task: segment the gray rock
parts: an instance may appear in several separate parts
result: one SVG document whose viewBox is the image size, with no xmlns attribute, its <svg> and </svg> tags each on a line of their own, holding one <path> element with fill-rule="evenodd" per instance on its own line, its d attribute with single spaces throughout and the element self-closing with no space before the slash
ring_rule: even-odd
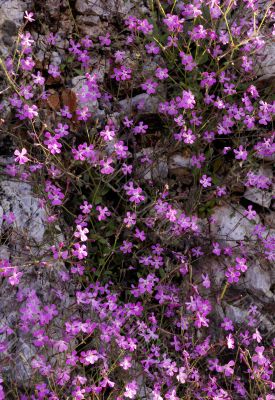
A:
<svg viewBox="0 0 275 400">
<path fill-rule="evenodd" d="M 244 215 L 245 208 L 239 205 L 234 207 L 231 205 L 223 205 L 223 206 L 215 208 L 212 216 L 213 218 L 213 222 L 211 225 L 211 232 L 215 239 L 227 242 L 232 246 L 237 241 L 242 241 L 248 239 L 252 236 L 253 230 L 255 224 L 260 222 L 259 216 L 256 217 L 255 221 L 251 221 L 247 219 Z"/>
<path fill-rule="evenodd" d="M 31 362 L 38 349 L 33 344 L 32 330 L 41 328 L 38 323 L 33 323 L 27 332 L 19 328 L 22 315 L 22 307 L 29 308 L 28 301 L 29 296 L 35 296 L 35 305 L 39 311 L 47 305 L 55 304 L 58 310 L 58 316 L 50 323 L 50 339 L 61 339 L 63 334 L 62 324 L 65 319 L 71 304 L 70 296 L 74 290 L 74 285 L 63 282 L 60 277 L 60 272 L 66 272 L 66 268 L 62 262 L 53 259 L 48 250 L 51 245 L 55 243 L 45 223 L 46 211 L 39 207 L 39 202 L 29 183 L 21 182 L 9 179 L 0 181 L 0 233 L 6 233 L 5 244 L 0 245 L 0 260 L 8 260 L 12 267 L 17 266 L 17 270 L 22 273 L 19 283 L 13 286 L 6 277 L 1 277 L 0 292 L 0 341 L 5 343 L 5 349 L 0 355 L 1 372 L 8 382 L 12 380 L 18 384 L 32 384 L 30 380 L 33 373 Z M 50 362 L 57 367 L 65 366 L 62 354 L 54 355 L 49 351 L 41 349 L 40 353 Z M 7 225 L 5 221 L 3 223 L 1 216 L 9 212 L 13 212 L 15 216 L 15 222 L 11 225 Z M 13 333 L 7 334 L 5 328 L 13 329 Z M 19 290 L 23 297 L 19 302 L 18 297 Z M 33 310 L 31 315 L 35 315 Z M 69 343 L 70 347 L 74 343 Z"/>
<path fill-rule="evenodd" d="M 264 191 L 257 188 L 248 188 L 245 193 L 244 196 L 244 198 L 262 206 L 268 208 L 270 207 L 273 196 L 274 195 L 270 192 Z"/>
<path fill-rule="evenodd" d="M 146 148 L 141 152 L 137 154 L 137 158 L 140 159 L 146 156 L 151 160 L 152 160 L 152 164 L 145 163 L 143 166 L 141 162 L 137 172 L 137 173 L 141 175 L 145 180 L 156 180 L 158 181 L 167 178 L 168 174 L 168 167 L 167 160 L 166 156 L 162 155 L 158 155 L 156 150 L 152 148 Z"/>
<path fill-rule="evenodd" d="M 1 229 L 3 222 L 3 214 L 4 212 L 2 207 L 0 205 L 0 232 L 1 234 Z"/>
<path fill-rule="evenodd" d="M 143 105 L 142 110 L 139 111 L 143 114 L 145 114 L 156 113 L 158 109 L 159 101 L 158 97 L 154 96 L 151 96 L 146 93 L 142 93 L 132 98 L 126 99 L 119 101 L 119 103 L 122 113 L 129 114 L 133 108 L 137 108 L 138 105 L 142 103 Z"/>
<path fill-rule="evenodd" d="M 186 168 L 191 169 L 190 158 L 181 154 L 177 153 L 178 154 L 175 154 L 169 158 L 169 170 L 172 170 L 180 168 Z"/>
<path fill-rule="evenodd" d="M 49 13 L 50 17 L 56 19 L 60 17 L 61 13 L 61 6 L 63 2 L 62 0 L 47 0 L 44 2 L 44 6 L 47 12 Z M 66 4 L 65 2 L 64 4 Z"/>
<path fill-rule="evenodd" d="M 75 6 L 77 12 L 81 14 L 90 15 L 96 15 L 102 17 L 110 17 L 118 13 L 125 16 L 133 9 L 135 5 L 134 5 L 133 1 L 127 0 L 77 0 Z"/>
<path fill-rule="evenodd" d="M 258 51 L 257 56 L 257 60 L 256 71 L 258 78 L 259 81 L 270 80 L 274 83 L 275 77 L 275 42 L 273 41 L 269 41 L 263 48 Z"/>
<path fill-rule="evenodd" d="M 226 311 L 226 317 L 232 320 L 233 323 L 242 323 L 246 321 L 248 316 L 248 310 L 242 310 L 241 308 L 228 304 L 225 305 Z"/>
<path fill-rule="evenodd" d="M 23 22 L 23 14 L 25 10 L 27 10 L 31 2 L 27 0 L 0 0 L 0 53 L 2 52 L 6 56 L 7 56 L 14 41 L 19 27 Z"/>
<path fill-rule="evenodd" d="M 275 188 L 273 184 L 272 189 L 272 191 L 263 190 L 256 188 L 252 188 L 248 187 L 245 192 L 244 194 L 244 198 L 251 201 L 264 207 L 269 208 L 271 204 L 273 196 L 275 195 Z M 258 170 L 258 175 L 263 175 L 271 179 L 272 180 L 273 175 L 271 167 L 260 167 L 259 172 Z"/>
<path fill-rule="evenodd" d="M 77 15 L 76 17 L 76 21 L 82 33 L 91 37 L 92 38 L 97 38 L 107 27 L 107 25 L 106 25 L 100 21 L 100 17 L 96 15 Z"/>
<path fill-rule="evenodd" d="M 275 301 L 275 297 L 270 289 L 275 283 L 275 270 L 267 266 L 269 265 L 260 264 L 260 262 L 255 259 L 250 263 L 248 268 L 245 274 L 244 283 L 247 289 L 261 297 L 262 300 L 266 299 L 267 300 L 269 299 Z"/>
<path fill-rule="evenodd" d="M 78 98 L 79 93 L 83 92 L 85 93 L 89 91 L 89 90 L 85 82 L 86 80 L 85 76 L 77 76 L 72 79 L 72 85 L 73 85 L 72 89 L 76 94 Z M 93 101 L 86 101 L 84 105 L 88 107 L 90 112 L 94 112 L 97 108 L 98 110 L 99 105 L 97 100 Z"/>
<path fill-rule="evenodd" d="M 22 182 L 2 180 L 0 184 L 1 205 L 5 213 L 10 212 L 14 213 L 16 221 L 15 223 L 17 231 L 27 236 L 37 243 L 41 243 L 43 239 L 45 231 L 45 221 L 46 215 L 45 210 L 39 207 L 39 200 L 33 195 L 30 184 Z"/>
</svg>

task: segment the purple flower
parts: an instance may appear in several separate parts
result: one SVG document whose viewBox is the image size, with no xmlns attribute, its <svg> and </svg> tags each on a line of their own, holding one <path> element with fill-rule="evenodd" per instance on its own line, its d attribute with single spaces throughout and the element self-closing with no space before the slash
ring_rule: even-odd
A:
<svg viewBox="0 0 275 400">
<path fill-rule="evenodd" d="M 22 70 L 26 71 L 30 71 L 34 68 L 35 64 L 35 63 L 32 58 L 33 57 L 27 57 L 24 59 L 23 57 L 20 61 L 20 65 L 22 69 Z"/>
<path fill-rule="evenodd" d="M 113 173 L 114 172 L 114 168 L 110 165 L 113 163 L 113 159 L 112 158 L 108 158 L 105 160 L 101 160 L 100 162 L 100 166 L 102 167 L 100 171 L 103 175 L 104 174 L 108 175 Z"/>
<path fill-rule="evenodd" d="M 238 149 L 234 149 L 235 157 L 235 158 L 239 160 L 243 160 L 243 161 L 247 159 L 248 152 L 244 150 L 243 146 L 241 144 Z"/>
<path fill-rule="evenodd" d="M 21 151 L 21 153 L 19 150 L 15 150 L 14 153 L 15 157 L 16 155 L 15 160 L 17 162 L 19 162 L 19 164 L 24 164 L 29 161 L 30 161 L 28 157 L 26 156 L 27 152 L 27 151 L 24 147 Z"/>
<path fill-rule="evenodd" d="M 99 221 L 106 220 L 107 218 L 107 217 L 111 216 L 111 212 L 109 211 L 107 207 L 105 207 L 97 206 L 96 209 L 99 213 L 98 217 L 97 217 Z"/>
<path fill-rule="evenodd" d="M 229 283 L 235 283 L 239 281 L 239 279 L 240 275 L 241 275 L 239 271 L 233 267 L 228 267 L 227 272 L 226 270 L 225 276 L 226 276 Z"/>
<path fill-rule="evenodd" d="M 80 260 L 84 259 L 88 254 L 86 250 L 86 245 L 77 243 L 75 243 L 74 246 L 74 251 L 73 249 L 72 254 Z"/>
<path fill-rule="evenodd" d="M 24 18 L 29 22 L 33 22 L 36 20 L 33 18 L 34 14 L 35 13 L 26 11 L 25 12 Z"/>
<path fill-rule="evenodd" d="M 61 76 L 61 74 L 58 66 L 50 64 L 48 68 L 48 71 L 49 75 L 54 76 L 52 77 L 56 78 Z"/>
<path fill-rule="evenodd" d="M 193 109 L 195 105 L 195 98 L 191 91 L 190 90 L 188 91 L 183 90 L 182 95 L 182 97 L 177 97 L 176 99 L 178 108 L 191 109 Z"/>
<path fill-rule="evenodd" d="M 261 366 L 266 364 L 267 360 L 267 359 L 263 354 L 265 350 L 265 347 L 263 346 L 257 346 L 255 350 L 256 353 L 252 356 L 252 361 L 256 363 Z"/>
<path fill-rule="evenodd" d="M 133 243 L 126 240 L 124 240 L 123 243 L 124 244 L 120 246 L 120 250 L 125 254 L 129 253 L 133 253 L 132 252 Z"/>
<path fill-rule="evenodd" d="M 168 69 L 166 68 L 162 68 L 158 67 L 156 70 L 155 75 L 158 79 L 163 80 L 167 78 L 168 78 L 169 74 L 168 73 Z"/>
<path fill-rule="evenodd" d="M 249 205 L 247 210 L 244 211 L 244 216 L 249 220 L 255 220 L 257 216 L 257 215 L 256 211 L 253 210 L 252 205 Z"/>
<path fill-rule="evenodd" d="M 157 93 L 156 92 L 156 88 L 158 87 L 158 83 L 151 80 L 152 79 L 147 79 L 145 83 L 141 84 L 142 89 L 146 91 L 146 93 L 150 95 L 151 94 Z"/>
<path fill-rule="evenodd" d="M 211 177 L 207 177 L 207 175 L 203 175 L 201 179 L 200 180 L 201 185 L 205 188 L 210 187 L 211 185 L 212 178 Z"/>
<path fill-rule="evenodd" d="M 222 328 L 226 331 L 234 331 L 234 327 L 232 322 L 229 318 L 225 317 L 221 325 Z"/>
<path fill-rule="evenodd" d="M 134 399 L 136 397 L 138 386 L 135 380 L 133 380 L 125 385 L 125 391 L 123 395 L 127 398 Z"/>
<path fill-rule="evenodd" d="M 91 117 L 91 113 L 89 111 L 88 107 L 86 106 L 81 109 L 77 109 L 76 112 L 78 120 L 81 120 L 86 121 Z"/>
</svg>

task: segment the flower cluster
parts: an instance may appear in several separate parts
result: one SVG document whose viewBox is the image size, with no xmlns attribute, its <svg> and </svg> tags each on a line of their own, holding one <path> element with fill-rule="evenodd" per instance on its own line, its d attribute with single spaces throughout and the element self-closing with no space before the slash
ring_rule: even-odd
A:
<svg viewBox="0 0 275 400">
<path fill-rule="evenodd" d="M 14 293 L 16 328 L 28 341 L 33 354 L 28 362 L 29 386 L 13 383 L 0 365 L 0 400 L 6 390 L 21 399 L 137 399 L 143 397 L 154 400 L 205 399 L 222 400 L 241 399 L 272 400 L 275 385 L 272 379 L 272 340 L 265 338 L 258 323 L 260 312 L 254 303 L 245 313 L 241 322 L 226 313 L 242 287 L 255 259 L 269 265 L 274 259 L 275 241 L 259 206 L 238 197 L 237 184 L 242 183 L 242 190 L 253 188 L 267 192 L 271 190 L 273 180 L 260 169 L 263 162 L 269 165 L 275 150 L 272 126 L 275 104 L 256 84 L 257 57 L 263 48 L 274 13 L 254 0 L 212 1 L 163 2 L 158 0 L 152 11 L 152 19 L 159 17 L 159 22 L 131 15 L 125 19 L 123 29 L 116 38 L 110 31 L 93 38 L 76 35 L 69 39 L 63 53 L 61 65 L 38 63 L 36 55 L 39 50 L 30 26 L 35 19 L 33 12 L 26 12 L 17 51 L 3 62 L 4 70 L 9 79 L 7 98 L 14 126 L 17 147 L 14 152 L 14 160 L 5 167 L 8 178 L 30 183 L 36 191 L 48 231 L 56 231 L 58 222 L 67 228 L 50 243 L 43 243 L 43 254 L 35 253 L 29 243 L 30 259 L 17 265 L 7 258 L 0 259 L 0 275 Z M 216 223 L 212 210 L 227 203 L 241 201 L 244 207 L 240 217 L 250 228 L 251 235 L 231 241 L 210 232 Z M 48 297 L 26 286 L 30 264 L 50 274 L 57 274 L 60 288 L 51 291 Z M 14 327 L 6 321 L 0 329 L 0 360 L 9 354 L 8 338 L 16 333 Z M 3 231 L 6 236 L 17 231 L 17 220 L 12 210 L 4 210 Z M 159 174 L 162 160 L 176 155 L 180 157 L 181 167 Z M 102 74 L 94 67 L 93 58 L 96 53 L 104 55 L 108 69 Z M 58 34 L 50 33 L 45 39 L 45 45 L 58 52 Z M 215 277 L 208 268 L 209 259 L 218 266 Z M 139 93 L 125 108 L 130 93 Z"/>
</svg>

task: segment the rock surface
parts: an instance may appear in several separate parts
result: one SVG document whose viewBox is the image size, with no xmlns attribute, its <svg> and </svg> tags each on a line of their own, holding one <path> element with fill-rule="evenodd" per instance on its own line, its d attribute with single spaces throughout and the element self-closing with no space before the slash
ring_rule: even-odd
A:
<svg viewBox="0 0 275 400">
<path fill-rule="evenodd" d="M 257 58 L 257 66 L 256 71 L 259 81 L 266 81 L 266 80 L 270 81 L 274 83 L 275 81 L 275 43 L 271 41 L 262 49 L 259 50 Z"/>
<path fill-rule="evenodd" d="M 94 15 L 102 17 L 110 17 L 116 15 L 114 14 L 118 14 L 121 16 L 125 16 L 129 14 L 131 10 L 135 7 L 134 1 L 130 0 L 77 0 L 75 6 L 77 12 L 81 14 L 90 15 Z"/>
<path fill-rule="evenodd" d="M 211 229 L 212 230 L 212 234 L 216 239 L 232 245 L 237 241 L 248 240 L 252 236 L 253 230 L 255 224 L 260 222 L 258 215 L 254 222 L 248 220 L 244 215 L 245 208 L 241 206 L 225 205 L 215 209 L 213 215 L 213 221 Z"/>
<path fill-rule="evenodd" d="M 14 285 L 9 282 L 8 277 L 1 278 L 0 291 L 0 344 L 2 348 L 0 355 L 0 361 L 3 375 L 16 380 L 20 384 L 28 382 L 32 373 L 31 362 L 37 350 L 33 344 L 32 330 L 38 329 L 35 323 L 28 331 L 22 329 L 23 321 L 28 320 L 28 312 L 31 318 L 37 318 L 38 322 L 43 307 L 55 304 L 60 311 L 51 328 L 51 339 L 59 339 L 62 333 L 60 323 L 65 316 L 66 307 L 70 304 L 70 293 L 73 287 L 64 284 L 60 278 L 60 272 L 67 272 L 63 263 L 53 260 L 49 254 L 45 254 L 44 244 L 50 245 L 52 239 L 50 233 L 46 231 L 45 219 L 47 214 L 44 209 L 39 206 L 39 200 L 34 194 L 29 183 L 14 181 L 10 180 L 0 180 L 0 236 L 5 239 L 0 248 L 0 262 L 7 261 L 22 274 L 19 283 Z M 15 220 L 11 225 L 3 220 L 3 215 L 8 215 L 12 212 Z M 56 364 L 61 366 L 64 361 L 61 356 L 56 356 Z M 44 352 L 45 356 L 50 358 L 53 356 Z"/>
<path fill-rule="evenodd" d="M 274 184 L 273 184 L 270 190 L 263 190 L 253 187 L 254 188 L 248 187 L 246 190 L 244 194 L 244 198 L 259 205 L 263 207 L 269 208 L 273 199 L 275 195 L 275 188 Z M 259 168 L 258 174 L 263 176 L 271 180 L 272 181 L 273 174 L 272 169 L 271 167 L 265 167 L 263 166 Z"/>
<path fill-rule="evenodd" d="M 19 28 L 23 21 L 23 14 L 28 8 L 32 2 L 31 0 L 21 1 L 23 0 L 0 0 L 0 54 L 8 55 L 11 47 L 18 32 L 18 28 Z"/>
</svg>

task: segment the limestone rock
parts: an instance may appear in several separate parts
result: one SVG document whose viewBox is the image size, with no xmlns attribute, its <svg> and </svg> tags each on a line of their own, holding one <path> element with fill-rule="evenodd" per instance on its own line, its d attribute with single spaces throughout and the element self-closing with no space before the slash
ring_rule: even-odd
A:
<svg viewBox="0 0 275 400">
<path fill-rule="evenodd" d="M 275 42 L 270 41 L 263 48 L 258 51 L 256 72 L 259 78 L 259 81 L 270 80 L 268 81 L 274 82 L 275 80 Z"/>
<path fill-rule="evenodd" d="M 143 151 L 137 154 L 137 158 L 141 160 L 146 157 L 151 162 L 145 162 L 143 166 L 142 162 L 139 163 L 138 173 L 146 180 L 154 180 L 158 181 L 167 178 L 168 174 L 168 170 L 167 159 L 164 155 L 158 155 L 156 150 L 152 148 L 144 148 Z"/>
<path fill-rule="evenodd" d="M 63 282 L 60 275 L 66 273 L 66 269 L 63 263 L 53 259 L 48 250 L 51 245 L 55 244 L 52 237 L 46 228 L 46 211 L 39 206 L 39 200 L 34 194 L 32 188 L 29 183 L 8 179 L 0 181 L 0 226 L 2 225 L 0 232 L 5 239 L 4 244 L 0 245 L 0 262 L 7 263 L 12 267 L 16 267 L 21 276 L 18 283 L 12 285 L 7 276 L 1 275 L 0 292 L 0 341 L 2 348 L 0 355 L 1 373 L 8 380 L 13 379 L 19 384 L 32 384 L 30 378 L 33 372 L 31 365 L 33 358 L 37 353 L 37 349 L 34 345 L 32 331 L 39 329 L 38 321 L 45 306 L 55 305 L 59 313 L 50 324 L 50 338 L 54 340 L 62 339 L 63 335 L 62 322 L 66 317 L 67 310 L 71 303 L 70 296 L 74 290 L 72 283 Z M 55 355 L 42 349 L 42 353 L 50 362 L 54 362 L 57 367 L 65 364 L 62 355 Z M 3 213 L 7 214 L 12 211 L 16 219 L 13 224 L 7 224 L 3 219 Z M 27 330 L 21 328 L 27 314 L 35 320 L 29 326 Z M 69 347 L 73 344 L 69 342 Z"/>
<path fill-rule="evenodd" d="M 14 212 L 16 223 L 16 229 L 36 242 L 41 244 L 45 231 L 45 216 L 46 218 L 45 210 L 39 206 L 39 200 L 32 194 L 30 184 L 26 183 L 9 180 L 3 180 L 0 184 L 1 205 L 2 205 L 4 212 Z"/>
<path fill-rule="evenodd" d="M 128 114 L 133 109 L 137 109 L 137 111 L 142 112 L 142 114 L 145 114 L 156 113 L 158 108 L 159 102 L 159 100 L 157 96 L 151 96 L 146 93 L 143 93 L 128 99 L 124 99 L 120 101 L 119 100 L 119 105 L 123 113 Z M 138 110 L 139 106 L 142 110 Z"/>
<path fill-rule="evenodd" d="M 251 201 L 264 207 L 269 208 L 271 204 L 273 196 L 275 195 L 275 188 L 273 184 L 272 189 L 273 190 L 263 190 L 253 187 L 254 188 L 248 187 L 246 190 L 244 194 L 244 198 Z M 271 167 L 261 167 L 259 170 L 259 175 L 263 175 L 272 180 L 273 175 Z"/>
<path fill-rule="evenodd" d="M 213 215 L 213 222 L 211 228 L 211 232 L 213 237 L 217 240 L 228 242 L 228 244 L 233 245 L 235 241 L 241 241 L 250 238 L 252 235 L 255 223 L 259 223 L 259 216 L 256 217 L 255 222 L 247 219 L 244 215 L 245 208 L 239 205 L 234 206 L 230 205 L 223 205 L 223 206 L 215 208 Z"/>
<path fill-rule="evenodd" d="M 28 8 L 31 3 L 29 0 L 0 0 L 0 52 L 7 56 L 13 43 L 15 40 L 18 30 L 19 26 L 23 23 L 23 14 Z"/>
<path fill-rule="evenodd" d="M 257 295 L 263 300 L 272 299 L 275 303 L 275 297 L 270 289 L 275 283 L 275 271 L 267 266 L 263 265 L 260 265 L 259 261 L 257 260 L 251 262 L 245 274 L 244 283 L 246 288 Z"/>
<path fill-rule="evenodd" d="M 75 6 L 77 12 L 81 14 L 90 15 L 96 15 L 102 17 L 108 17 L 113 16 L 116 12 L 124 16 L 128 14 L 134 6 L 133 2 L 129 0 L 77 0 Z"/>
</svg>

